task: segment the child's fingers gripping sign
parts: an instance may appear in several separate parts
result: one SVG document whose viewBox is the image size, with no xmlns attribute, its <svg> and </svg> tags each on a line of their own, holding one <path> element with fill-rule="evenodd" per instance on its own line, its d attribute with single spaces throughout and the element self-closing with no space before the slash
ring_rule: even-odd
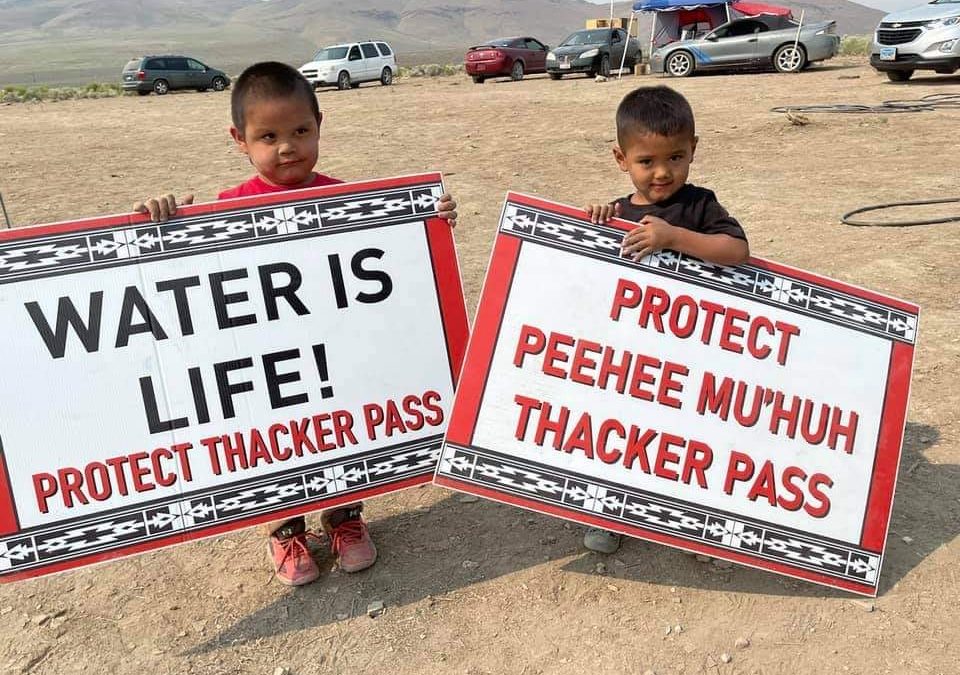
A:
<svg viewBox="0 0 960 675">
<path fill-rule="evenodd" d="M 456 210 L 457 205 L 452 196 L 448 193 L 444 193 L 440 198 L 438 205 L 438 216 L 447 220 L 450 227 L 456 227 L 458 214 Z"/>
<path fill-rule="evenodd" d="M 617 202 L 607 204 L 591 204 L 585 207 L 585 211 L 591 222 L 595 224 L 608 222 L 612 218 L 617 217 L 621 217 L 622 211 L 622 206 Z"/>
<path fill-rule="evenodd" d="M 149 213 L 152 221 L 157 222 L 165 221 L 177 213 L 177 201 L 175 196 L 171 192 L 160 196 L 136 202 L 133 207 L 134 213 Z M 181 199 L 180 205 L 188 205 L 193 203 L 194 195 L 188 194 Z"/>
</svg>

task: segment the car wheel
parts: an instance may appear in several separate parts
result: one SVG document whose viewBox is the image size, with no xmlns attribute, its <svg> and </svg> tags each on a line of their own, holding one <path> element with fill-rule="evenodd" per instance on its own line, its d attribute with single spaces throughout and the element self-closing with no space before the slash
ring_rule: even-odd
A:
<svg viewBox="0 0 960 675">
<path fill-rule="evenodd" d="M 483 84 L 485 80 L 484 76 L 478 75 L 474 75 L 473 74 L 472 79 L 475 84 Z"/>
<path fill-rule="evenodd" d="M 158 95 L 164 95 L 168 93 L 169 89 L 169 85 L 167 81 L 162 79 L 159 79 L 154 82 L 153 87 L 153 91 Z"/>
<path fill-rule="evenodd" d="M 803 69 L 806 62 L 806 54 L 802 45 L 787 44 L 781 46 L 774 52 L 773 59 L 774 68 L 779 72 L 786 73 L 798 72 Z"/>
<path fill-rule="evenodd" d="M 914 72 L 913 70 L 892 70 L 886 72 L 888 79 L 893 82 L 906 82 L 911 78 Z"/>
<path fill-rule="evenodd" d="M 512 81 L 519 81 L 523 79 L 524 73 L 524 65 L 522 61 L 517 60 L 514 63 L 511 70 L 510 77 Z"/>
<path fill-rule="evenodd" d="M 345 90 L 351 88 L 350 74 L 346 71 L 342 71 L 339 75 L 337 81 L 337 86 L 339 90 Z"/>
<path fill-rule="evenodd" d="M 212 81 L 212 87 L 214 90 L 219 92 L 224 90 L 226 87 L 226 80 L 221 77 L 215 77 Z"/>
<path fill-rule="evenodd" d="M 599 74 L 604 77 L 610 77 L 610 64 L 609 55 L 605 54 L 601 58 L 599 70 Z"/>
<path fill-rule="evenodd" d="M 380 81 L 382 86 L 388 86 L 392 84 L 393 80 L 393 76 L 392 69 L 386 66 L 381 73 Z"/>
<path fill-rule="evenodd" d="M 150 91 L 138 90 L 137 91 L 138 95 L 142 96 L 146 96 L 150 94 L 151 93 Z"/>
<path fill-rule="evenodd" d="M 694 70 L 694 59 L 690 53 L 682 50 L 671 53 L 664 65 L 664 71 L 669 75 L 675 77 L 685 77 L 691 75 Z"/>
<path fill-rule="evenodd" d="M 562 73 L 550 72 L 548 74 L 551 80 L 561 80 L 563 76 L 563 74 Z"/>
</svg>

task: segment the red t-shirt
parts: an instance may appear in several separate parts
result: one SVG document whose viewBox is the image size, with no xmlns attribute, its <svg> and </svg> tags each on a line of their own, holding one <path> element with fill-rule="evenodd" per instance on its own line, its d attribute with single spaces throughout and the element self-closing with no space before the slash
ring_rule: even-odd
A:
<svg viewBox="0 0 960 675">
<path fill-rule="evenodd" d="M 220 200 L 246 196 L 264 194 L 289 190 L 289 187 L 272 185 L 266 182 L 258 175 L 240 185 L 219 193 L 218 198 Z M 310 184 L 306 185 L 299 189 L 337 184 L 341 183 L 344 181 L 318 173 Z"/>
</svg>

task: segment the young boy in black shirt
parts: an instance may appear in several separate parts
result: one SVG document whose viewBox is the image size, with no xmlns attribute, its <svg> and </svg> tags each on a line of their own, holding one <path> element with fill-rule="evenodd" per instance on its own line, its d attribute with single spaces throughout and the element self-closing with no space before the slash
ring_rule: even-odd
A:
<svg viewBox="0 0 960 675">
<path fill-rule="evenodd" d="M 639 224 L 623 238 L 622 255 L 637 260 L 663 249 L 670 249 L 718 264 L 737 265 L 749 258 L 749 249 L 745 233 L 740 225 L 717 200 L 713 191 L 686 183 L 698 141 L 692 108 L 681 94 L 665 86 L 651 86 L 636 89 L 625 96 L 616 112 L 617 142 L 613 154 L 621 170 L 629 175 L 636 192 L 607 204 L 591 204 L 585 210 L 593 223 L 603 223 L 614 217 L 634 221 Z M 584 536 L 584 545 L 589 549 L 605 553 L 614 553 L 620 547 L 620 535 L 592 527 Z"/>
</svg>

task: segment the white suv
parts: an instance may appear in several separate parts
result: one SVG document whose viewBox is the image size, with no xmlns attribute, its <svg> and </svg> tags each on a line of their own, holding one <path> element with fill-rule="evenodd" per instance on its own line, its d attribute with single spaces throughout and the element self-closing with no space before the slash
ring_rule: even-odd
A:
<svg viewBox="0 0 960 675">
<path fill-rule="evenodd" d="M 301 66 L 299 70 L 315 88 L 335 85 L 341 90 L 359 86 L 361 82 L 378 81 L 385 86 L 390 85 L 397 70 L 394 52 L 387 43 L 380 41 L 367 41 L 330 46 L 319 50 L 314 56 L 312 61 Z"/>
<path fill-rule="evenodd" d="M 939 73 L 950 74 L 960 68 L 960 0 L 934 0 L 924 5 L 886 15 L 877 28 L 870 58 L 871 65 L 879 71 L 885 72 L 890 80 L 896 82 L 906 82 L 917 69 L 933 70 Z"/>
</svg>

